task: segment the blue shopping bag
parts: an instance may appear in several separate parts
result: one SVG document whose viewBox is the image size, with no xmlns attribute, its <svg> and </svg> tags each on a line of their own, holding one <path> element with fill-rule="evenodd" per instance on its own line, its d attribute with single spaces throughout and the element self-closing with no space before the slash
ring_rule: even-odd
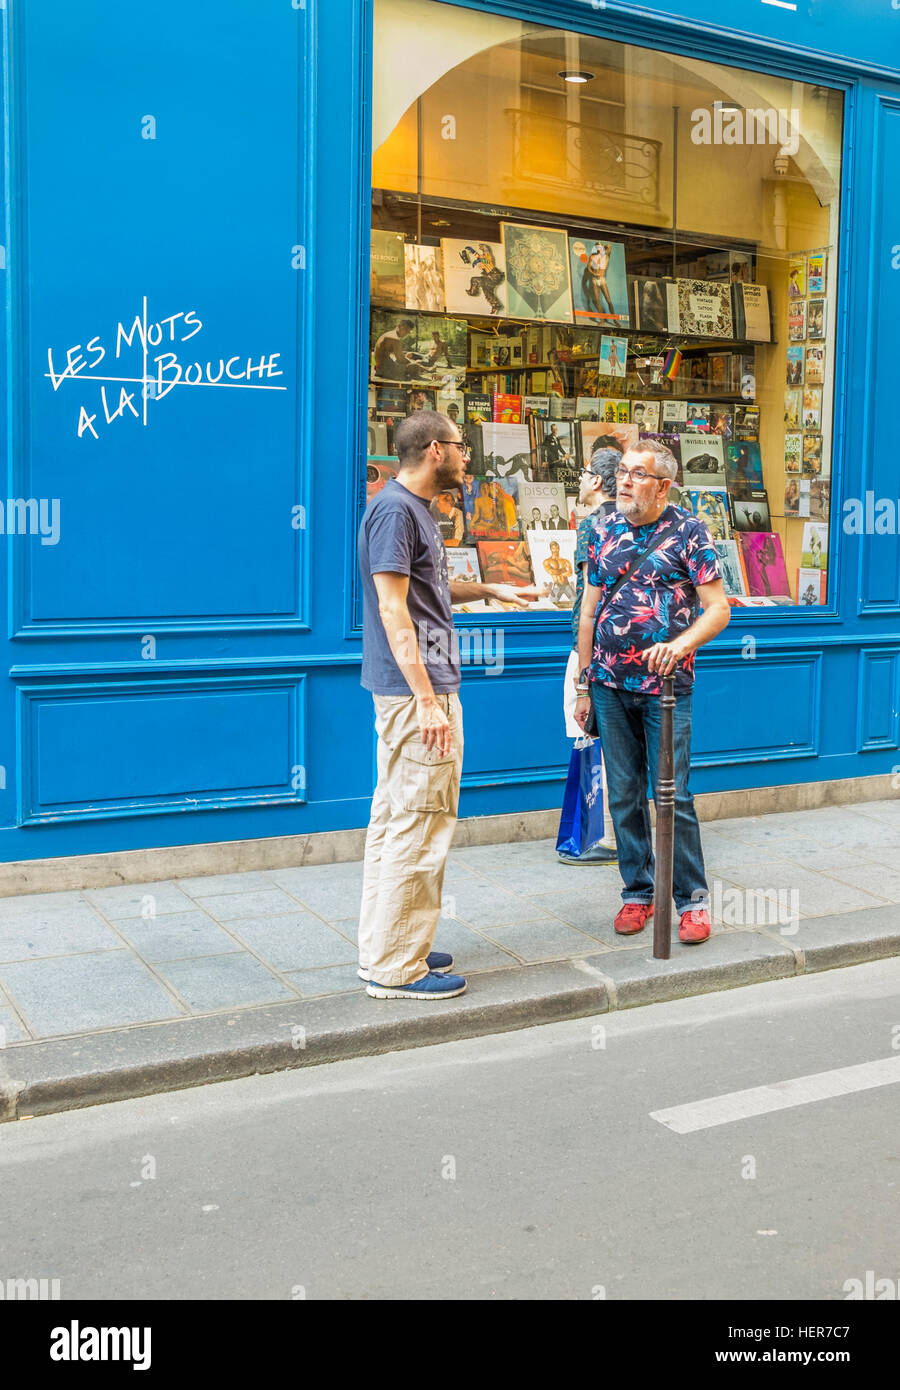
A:
<svg viewBox="0 0 900 1390">
<path fill-rule="evenodd" d="M 601 751 L 600 739 L 586 741 L 578 739 L 575 743 L 570 759 L 556 848 L 560 852 L 573 856 L 581 856 L 603 839 L 604 829 Z"/>
</svg>

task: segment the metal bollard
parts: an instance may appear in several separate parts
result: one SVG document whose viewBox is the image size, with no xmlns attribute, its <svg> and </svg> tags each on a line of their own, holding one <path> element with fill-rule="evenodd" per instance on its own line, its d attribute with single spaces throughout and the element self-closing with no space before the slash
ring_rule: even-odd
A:
<svg viewBox="0 0 900 1390">
<path fill-rule="evenodd" d="M 661 722 L 657 779 L 653 957 L 657 959 L 670 959 L 671 946 L 674 824 L 674 751 L 673 714 L 675 706 L 674 676 L 665 676 L 660 696 Z"/>
</svg>

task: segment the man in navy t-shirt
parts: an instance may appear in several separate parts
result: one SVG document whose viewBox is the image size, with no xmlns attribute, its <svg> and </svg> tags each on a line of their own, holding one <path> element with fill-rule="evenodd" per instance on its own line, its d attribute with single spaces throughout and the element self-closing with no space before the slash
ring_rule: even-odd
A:
<svg viewBox="0 0 900 1390">
<path fill-rule="evenodd" d="M 373 694 L 376 716 L 378 776 L 366 841 L 364 881 L 359 930 L 360 976 L 368 981 L 367 993 L 377 998 L 443 999 L 463 993 L 465 978 L 445 973 L 453 963 L 449 955 L 430 950 L 440 912 L 445 862 L 456 823 L 463 747 L 459 652 L 450 603 L 495 598 L 524 607 L 541 593 L 538 588 L 450 581 L 443 543 L 429 506 L 440 492 L 461 487 L 469 455 L 458 426 L 443 414 L 423 409 L 402 420 L 394 432 L 400 472 L 369 502 L 359 530 L 359 559 L 364 598 L 362 685 Z"/>
</svg>

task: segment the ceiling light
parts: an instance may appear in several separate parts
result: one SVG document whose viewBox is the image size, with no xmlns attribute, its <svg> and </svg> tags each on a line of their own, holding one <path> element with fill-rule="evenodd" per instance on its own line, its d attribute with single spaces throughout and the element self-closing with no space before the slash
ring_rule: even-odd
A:
<svg viewBox="0 0 900 1390">
<path fill-rule="evenodd" d="M 575 84 L 583 84 L 595 79 L 595 74 L 591 72 L 583 70 L 561 70 L 557 75 L 567 82 Z"/>
</svg>

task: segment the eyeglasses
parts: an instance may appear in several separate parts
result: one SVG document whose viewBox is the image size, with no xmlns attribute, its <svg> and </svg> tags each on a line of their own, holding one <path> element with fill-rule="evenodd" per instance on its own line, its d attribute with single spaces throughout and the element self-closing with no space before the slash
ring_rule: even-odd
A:
<svg viewBox="0 0 900 1390">
<path fill-rule="evenodd" d="M 630 470 L 619 465 L 614 472 L 617 479 L 623 479 L 628 478 L 632 479 L 636 482 L 641 482 L 649 478 L 660 480 L 666 480 L 659 475 L 647 472 L 644 468 L 639 466 Z"/>
<path fill-rule="evenodd" d="M 464 457 L 471 457 L 471 451 L 465 443 L 464 441 L 437 439 L 431 442 L 454 445 L 460 449 Z"/>
</svg>

